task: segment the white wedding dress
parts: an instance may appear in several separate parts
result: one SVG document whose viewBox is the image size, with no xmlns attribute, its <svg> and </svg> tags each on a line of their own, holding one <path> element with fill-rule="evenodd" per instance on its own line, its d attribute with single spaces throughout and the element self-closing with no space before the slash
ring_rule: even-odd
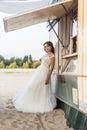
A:
<svg viewBox="0 0 87 130">
<path fill-rule="evenodd" d="M 56 86 L 51 86 L 50 82 L 49 84 L 45 85 L 45 80 L 47 75 L 50 68 L 50 58 L 52 58 L 47 55 L 46 55 L 42 57 L 41 61 L 42 61 L 40 66 L 37 68 L 29 81 L 29 84 L 23 88 L 21 92 L 13 99 L 13 103 L 15 107 L 18 111 L 27 112 L 38 113 L 42 113 L 52 111 L 56 106 L 56 99 L 54 94 L 53 96 L 54 92 L 53 94 L 51 87 L 55 87 Z"/>
</svg>

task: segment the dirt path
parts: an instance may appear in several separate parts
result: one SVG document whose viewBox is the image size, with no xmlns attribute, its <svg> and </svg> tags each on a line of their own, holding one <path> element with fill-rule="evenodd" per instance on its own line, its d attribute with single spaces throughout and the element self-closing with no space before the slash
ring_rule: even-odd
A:
<svg viewBox="0 0 87 130">
<path fill-rule="evenodd" d="M 66 124 L 66 119 L 64 117 L 64 112 L 62 110 L 58 109 L 54 110 L 54 111 L 42 114 L 36 113 L 38 114 L 30 113 L 26 113 L 18 112 L 14 107 L 12 103 L 11 99 L 9 99 L 6 104 L 2 104 L 2 108 L 0 104 L 0 130 L 74 130 L 69 128 L 68 127 Z"/>
<path fill-rule="evenodd" d="M 57 109 L 51 112 L 41 114 L 37 113 L 38 114 L 30 113 L 26 113 L 18 112 L 14 107 L 12 101 L 12 97 L 21 89 L 21 85 L 23 87 L 26 83 L 27 81 L 28 83 L 29 77 L 30 77 L 32 73 L 31 74 L 27 72 L 28 73 L 23 73 L 25 72 L 21 73 L 0 73 L 0 130 L 74 130 L 70 128 L 69 129 L 66 123 L 66 119 L 65 118 L 63 110 Z"/>
</svg>

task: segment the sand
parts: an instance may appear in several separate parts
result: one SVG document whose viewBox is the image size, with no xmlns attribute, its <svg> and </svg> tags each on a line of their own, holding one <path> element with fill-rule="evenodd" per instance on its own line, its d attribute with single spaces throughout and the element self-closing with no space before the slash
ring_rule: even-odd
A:
<svg viewBox="0 0 87 130">
<path fill-rule="evenodd" d="M 22 72 L 20 73 L 16 72 L 15 73 L 3 72 L 5 73 L 1 72 L 0 75 L 0 130 L 73 130 L 73 129 L 68 127 L 66 123 L 65 115 L 62 109 L 56 109 L 50 112 L 44 113 L 43 114 L 37 113 L 25 113 L 17 111 L 14 107 L 12 101 L 12 99 L 15 95 L 21 88 L 22 87 L 29 81 L 29 77 L 32 75 L 33 71 L 32 70 L 30 74 L 30 72 L 28 73 Z"/>
</svg>

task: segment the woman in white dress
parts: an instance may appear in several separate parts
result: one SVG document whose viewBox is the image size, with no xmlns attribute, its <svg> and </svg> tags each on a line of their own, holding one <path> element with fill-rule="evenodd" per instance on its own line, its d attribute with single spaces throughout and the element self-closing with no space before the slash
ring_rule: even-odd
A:
<svg viewBox="0 0 87 130">
<path fill-rule="evenodd" d="M 56 100 L 55 96 L 52 96 L 53 93 L 52 92 L 50 81 L 52 72 L 53 72 L 54 67 L 55 63 L 55 61 L 54 48 L 52 42 L 48 41 L 46 42 L 45 42 L 43 46 L 44 46 L 44 50 L 45 50 L 47 54 L 42 57 L 41 60 L 41 65 L 37 68 L 29 81 L 29 84 L 23 88 L 21 92 L 14 98 L 13 103 L 15 107 L 18 111 L 27 112 L 38 113 L 42 113 L 52 111 L 56 106 Z M 51 98 L 55 97 L 54 98 L 54 99 Z M 54 87 L 53 85 L 52 87 Z"/>
</svg>

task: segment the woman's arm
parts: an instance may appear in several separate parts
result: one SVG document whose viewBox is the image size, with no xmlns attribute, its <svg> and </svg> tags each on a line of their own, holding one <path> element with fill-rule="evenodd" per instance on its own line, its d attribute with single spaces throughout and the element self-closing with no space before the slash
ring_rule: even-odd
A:
<svg viewBox="0 0 87 130">
<path fill-rule="evenodd" d="M 49 80 L 51 76 L 52 72 L 54 68 L 55 62 L 55 57 L 50 58 L 51 61 L 50 62 L 50 69 L 48 74 L 47 75 L 45 82 L 46 86 L 49 82 Z"/>
</svg>

